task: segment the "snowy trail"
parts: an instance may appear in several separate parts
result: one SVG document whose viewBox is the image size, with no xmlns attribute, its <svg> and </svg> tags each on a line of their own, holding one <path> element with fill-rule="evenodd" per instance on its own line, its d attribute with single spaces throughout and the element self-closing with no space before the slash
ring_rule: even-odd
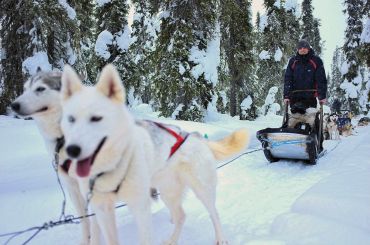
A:
<svg viewBox="0 0 370 245">
<path fill-rule="evenodd" d="M 324 146 L 330 150 L 315 166 L 306 165 L 302 162 L 285 161 L 269 164 L 261 151 L 245 155 L 218 170 L 219 182 L 217 192 L 217 205 L 226 235 L 232 245 L 245 245 L 261 238 L 271 238 L 271 227 L 278 216 L 289 212 L 296 201 L 307 191 L 322 180 L 332 175 L 352 168 L 369 155 L 368 150 L 370 134 L 370 127 L 359 128 L 359 135 L 342 139 L 337 147 L 337 141 L 325 141 Z M 41 138 L 33 122 L 0 117 L 0 132 L 2 137 L 0 141 L 0 149 L 6 149 L 4 157 L 0 164 L 0 204 L 1 208 L 0 233 L 15 231 L 41 224 L 46 221 L 55 220 L 59 217 L 62 197 Z M 185 197 L 184 207 L 187 217 L 179 245 L 197 245 L 212 244 L 214 235 L 211 222 L 201 203 L 189 192 Z M 250 148 L 259 148 L 259 143 L 255 138 L 254 132 L 269 123 L 260 123 L 256 124 L 234 121 L 228 124 L 223 123 L 201 124 L 190 122 L 178 122 L 174 123 L 183 128 L 209 134 L 210 138 L 222 136 L 234 129 L 244 126 L 252 130 L 252 140 Z M 76 225 L 64 225 L 42 232 L 32 240 L 31 244 L 46 244 L 65 245 L 67 240 L 69 244 L 78 244 L 80 226 Z M 159 244 L 170 235 L 172 227 L 169 213 L 160 201 L 153 204 L 153 236 L 154 244 Z M 117 220 L 121 244 L 137 245 L 136 228 L 131 216 L 126 208 L 122 208 L 117 211 Z M 19 244 L 24 241 L 33 233 L 29 233 L 15 239 L 9 244 Z M 74 213 L 73 209 L 67 199 L 67 214 Z M 6 239 L 0 237 L 0 244 L 4 244 Z M 362 169 L 367 169 L 369 165 L 363 164 Z M 285 243 L 260 243 L 272 245 Z"/>
</svg>

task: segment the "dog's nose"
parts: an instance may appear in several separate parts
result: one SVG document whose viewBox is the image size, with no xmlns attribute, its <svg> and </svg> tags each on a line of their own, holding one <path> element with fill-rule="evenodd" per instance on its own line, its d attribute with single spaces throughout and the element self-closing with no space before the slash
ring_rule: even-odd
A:
<svg viewBox="0 0 370 245">
<path fill-rule="evenodd" d="M 69 145 L 66 149 L 68 155 L 72 158 L 76 158 L 80 155 L 81 151 L 81 148 L 77 145 Z"/>
<path fill-rule="evenodd" d="M 12 102 L 14 103 L 11 103 L 11 109 L 16 112 L 19 112 L 21 107 L 20 103 L 16 102 Z"/>
</svg>

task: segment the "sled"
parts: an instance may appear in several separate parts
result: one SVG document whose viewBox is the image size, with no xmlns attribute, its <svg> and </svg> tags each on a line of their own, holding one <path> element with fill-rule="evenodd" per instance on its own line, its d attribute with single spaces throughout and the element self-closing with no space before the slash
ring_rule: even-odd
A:
<svg viewBox="0 0 370 245">
<path fill-rule="evenodd" d="M 258 131 L 256 135 L 258 139 L 262 144 L 265 157 L 270 162 L 275 162 L 281 159 L 303 160 L 312 165 L 316 164 L 319 157 L 324 154 L 324 151 L 320 152 L 321 142 L 322 133 L 318 134 L 307 124 L 303 124 L 298 128 L 289 128 L 286 126 L 288 121 L 288 106 L 286 103 L 285 108 L 285 113 L 282 127 L 278 128 L 268 128 Z M 323 128 L 323 108 L 321 104 L 319 113 L 317 113 L 315 122 L 319 124 L 319 132 L 322 132 Z"/>
</svg>

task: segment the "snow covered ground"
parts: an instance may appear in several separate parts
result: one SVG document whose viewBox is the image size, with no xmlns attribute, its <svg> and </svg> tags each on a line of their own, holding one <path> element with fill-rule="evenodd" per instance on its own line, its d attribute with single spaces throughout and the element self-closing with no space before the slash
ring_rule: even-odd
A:
<svg viewBox="0 0 370 245">
<path fill-rule="evenodd" d="M 262 151 L 247 154 L 218 170 L 219 181 L 217 195 L 217 205 L 226 235 L 231 245 L 370 245 L 370 127 L 356 128 L 357 134 L 337 141 L 325 141 L 324 146 L 329 152 L 314 166 L 306 165 L 302 162 L 282 161 L 271 164 L 267 162 Z M 51 220 L 55 221 L 59 218 L 63 196 L 58 186 L 50 158 L 46 152 L 43 141 L 33 121 L 0 116 L 0 147 L 1 151 L 0 170 L 0 234 L 21 230 L 40 225 Z M 236 120 L 227 116 L 220 115 L 207 123 L 176 121 L 165 119 L 160 120 L 178 125 L 189 131 L 198 131 L 212 139 L 220 137 L 237 128 L 245 127 L 250 130 L 252 138 L 249 150 L 261 147 L 255 136 L 256 131 L 263 128 L 279 126 L 282 118 L 278 116 L 261 118 L 253 122 Z M 179 245 L 205 245 L 214 243 L 214 235 L 212 225 L 207 212 L 190 191 L 185 198 L 184 207 L 187 217 Z M 42 231 L 29 242 L 29 244 L 51 244 L 55 245 L 78 244 L 80 226 L 76 224 L 69 224 Z M 170 235 L 172 227 L 168 210 L 159 201 L 153 204 L 152 215 L 154 244 L 159 244 Z M 124 207 L 116 210 L 118 227 L 121 244 L 136 245 L 136 229 L 129 211 Z M 34 232 L 29 232 L 13 239 L 7 244 L 23 244 Z M 144 109 L 135 111 L 138 117 L 152 118 L 153 114 L 147 113 Z M 66 214 L 75 214 L 71 202 L 67 200 Z M 0 244 L 5 244 L 9 237 L 0 237 Z"/>
</svg>

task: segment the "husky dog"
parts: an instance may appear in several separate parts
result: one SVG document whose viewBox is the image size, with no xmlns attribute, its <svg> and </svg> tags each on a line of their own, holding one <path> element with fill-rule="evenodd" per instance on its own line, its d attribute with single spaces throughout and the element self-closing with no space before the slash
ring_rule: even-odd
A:
<svg viewBox="0 0 370 245">
<path fill-rule="evenodd" d="M 336 140 L 340 139 L 339 132 L 337 124 L 338 116 L 335 114 L 333 114 L 328 117 L 328 121 L 326 125 L 329 133 L 329 138 L 332 140 Z"/>
<path fill-rule="evenodd" d="M 367 126 L 370 122 L 370 118 L 368 117 L 362 117 L 358 122 L 358 126 Z"/>
<path fill-rule="evenodd" d="M 70 163 L 63 149 L 63 136 L 60 125 L 62 114 L 62 110 L 60 97 L 61 81 L 62 72 L 43 72 L 39 68 L 36 74 L 26 81 L 24 87 L 24 91 L 11 105 L 12 110 L 20 116 L 23 117 L 32 117 L 35 121 L 43 138 L 48 151 L 54 158 L 56 154 L 59 163 L 56 167 L 58 168 L 58 173 L 64 184 L 67 188 L 74 206 L 78 215 L 81 216 L 85 214 L 85 201 L 83 197 L 80 193 L 76 179 L 72 177 L 73 173 L 69 169 Z M 81 244 L 89 244 L 89 224 L 88 219 L 82 219 L 82 239 Z"/>
<path fill-rule="evenodd" d="M 76 171 L 84 193 L 90 193 L 89 203 L 95 212 L 98 223 L 106 243 L 112 245 L 118 244 L 114 207 L 114 203 L 119 200 L 125 201 L 134 217 L 138 228 L 140 244 L 151 244 L 151 215 L 150 211 L 151 187 L 159 190 L 161 198 L 169 209 L 174 226 L 173 234 L 163 244 L 172 245 L 177 244 L 185 219 L 185 215 L 182 205 L 183 194 L 187 187 L 193 190 L 197 197 L 204 205 L 209 213 L 215 229 L 216 245 L 228 244 L 223 234 L 219 217 L 215 206 L 217 177 L 215 160 L 225 159 L 234 155 L 246 148 L 249 141 L 247 130 L 239 130 L 219 141 L 209 141 L 196 133 L 187 134 L 179 145 L 179 138 L 184 134 L 174 127 L 148 121 L 136 122 L 125 104 L 125 91 L 117 71 L 112 65 L 107 65 L 102 71 L 98 82 L 95 87 L 87 87 L 83 86 L 78 76 L 71 67 L 65 67 L 62 79 L 62 100 L 63 110 L 62 129 L 65 134 L 67 155 L 77 162 Z"/>
<path fill-rule="evenodd" d="M 293 128 L 296 127 L 297 123 L 308 123 L 312 129 L 314 127 L 316 115 L 318 111 L 316 108 L 307 108 L 305 113 L 304 114 L 296 113 L 291 113 L 289 116 L 288 122 L 288 126 L 289 128 Z"/>
</svg>

